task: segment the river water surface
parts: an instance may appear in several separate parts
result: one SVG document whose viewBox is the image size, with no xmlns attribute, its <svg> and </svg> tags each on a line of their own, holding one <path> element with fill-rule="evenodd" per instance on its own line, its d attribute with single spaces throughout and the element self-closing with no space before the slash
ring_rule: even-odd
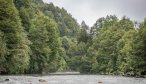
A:
<svg viewBox="0 0 146 84">
<path fill-rule="evenodd" d="M 0 84 L 146 84 L 146 79 L 144 78 L 133 78 L 118 76 L 114 76 L 98 75 L 53 75 L 49 76 L 0 76 Z M 9 81 L 4 81 L 5 79 L 9 79 Z M 38 80 L 45 80 L 40 82 L 41 81 Z"/>
</svg>

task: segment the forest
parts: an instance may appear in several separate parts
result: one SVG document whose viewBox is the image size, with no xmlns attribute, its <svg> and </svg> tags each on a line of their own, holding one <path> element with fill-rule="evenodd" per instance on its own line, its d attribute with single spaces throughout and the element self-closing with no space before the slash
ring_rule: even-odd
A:
<svg viewBox="0 0 146 84">
<path fill-rule="evenodd" d="M 129 17 L 124 16 L 120 19 L 115 15 L 108 15 L 105 17 L 97 18 L 97 20 L 91 28 L 83 20 L 81 24 L 79 24 L 74 17 L 63 8 L 59 8 L 52 3 L 45 3 L 41 0 L 0 0 L 0 74 L 39 74 L 50 73 L 60 71 L 60 72 L 71 71 L 79 71 L 80 73 L 91 74 L 108 74 L 121 75 L 129 74 L 133 76 L 137 76 L 137 75 L 146 77 L 146 19 L 142 22 L 132 21 Z"/>
</svg>

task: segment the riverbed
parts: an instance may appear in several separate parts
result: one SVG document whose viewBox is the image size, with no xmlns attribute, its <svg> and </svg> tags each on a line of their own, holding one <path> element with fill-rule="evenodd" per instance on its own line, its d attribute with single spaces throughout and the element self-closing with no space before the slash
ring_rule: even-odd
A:
<svg viewBox="0 0 146 84">
<path fill-rule="evenodd" d="M 0 76 L 0 84 L 146 84 L 146 78 L 135 78 L 119 76 L 115 76 L 99 75 L 50 75 L 48 76 Z M 8 79 L 7 81 L 5 80 Z"/>
</svg>

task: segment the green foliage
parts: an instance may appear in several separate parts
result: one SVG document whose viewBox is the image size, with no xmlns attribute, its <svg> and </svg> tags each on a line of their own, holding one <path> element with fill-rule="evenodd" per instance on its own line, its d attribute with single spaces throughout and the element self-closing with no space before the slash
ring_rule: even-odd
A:
<svg viewBox="0 0 146 84">
<path fill-rule="evenodd" d="M 69 69 L 68 65 L 64 58 L 61 58 L 60 60 L 59 67 L 58 71 L 65 71 L 69 70 Z"/>
<path fill-rule="evenodd" d="M 119 20 L 114 16 L 108 16 L 105 18 L 101 18 L 97 20 L 97 21 L 92 28 L 90 32 L 93 37 L 93 45 L 88 48 L 86 56 L 89 64 L 87 64 L 86 68 L 88 68 L 91 73 L 111 74 L 118 74 L 122 72 L 128 74 L 128 73 L 132 73 L 135 75 L 142 75 L 146 74 L 145 67 L 145 51 L 144 53 L 145 46 L 144 41 L 145 43 L 144 37 L 145 39 L 145 21 L 142 25 L 141 23 L 141 27 L 140 32 L 138 29 L 134 29 L 134 25 L 132 21 L 129 18 L 125 17 L 124 17 L 120 20 Z M 82 69 L 83 71 L 85 70 L 83 69 Z"/>
<path fill-rule="evenodd" d="M 57 56 L 56 58 L 58 52 L 58 48 L 59 44 L 58 43 L 58 39 L 57 39 L 58 37 L 56 33 L 56 29 L 55 31 L 56 26 L 54 22 L 55 21 L 53 21 L 49 18 L 45 16 L 41 13 L 39 13 L 37 14 L 35 19 L 33 19 L 33 24 L 29 32 L 29 38 L 32 43 L 31 47 L 32 53 L 33 54 L 29 57 L 31 58 L 30 65 L 30 72 L 33 73 L 41 73 L 44 69 L 49 68 L 49 63 L 50 63 L 56 60 Z"/>
<path fill-rule="evenodd" d="M 1 72 L 6 73 L 23 73 L 24 71 L 27 67 L 29 63 L 29 54 L 28 56 L 29 49 L 28 45 L 29 43 L 28 39 L 26 37 L 25 33 L 21 24 L 18 12 L 15 7 L 12 1 L 13 0 L 1 0 L 0 3 L 0 23 L 1 39 L 1 45 L 0 45 L 2 50 L 0 51 L 1 53 L 1 55 L 0 55 L 2 59 L 0 64 Z"/>
<path fill-rule="evenodd" d="M 52 4 L 54 3 L 49 3 L 51 4 L 45 4 L 45 5 L 40 7 L 40 10 L 48 16 L 51 16 L 54 20 L 55 18 L 55 20 L 57 23 L 59 32 L 61 37 L 65 36 L 70 37 L 77 37 L 79 30 L 79 26 L 76 20 L 69 14 L 67 12 L 64 8 L 60 9 L 59 7 L 56 7 Z"/>
<path fill-rule="evenodd" d="M 103 17 L 98 19 L 91 29 L 84 21 L 81 24 L 81 29 L 77 22 L 64 8 L 60 8 L 53 5 L 53 3 L 47 4 L 40 0 L 0 0 L 0 74 L 8 73 L 6 74 L 25 73 L 42 73 L 60 71 L 79 71 L 82 73 L 88 73 L 111 74 L 118 74 L 122 73 L 127 74 L 131 73 L 134 75 L 141 75 L 145 76 L 146 74 L 146 20 L 140 24 L 139 28 L 135 28 L 134 25 L 137 26 L 137 24 L 134 24 L 130 19 L 125 16 L 120 20 L 114 15 Z"/>
<path fill-rule="evenodd" d="M 120 52 L 119 55 L 120 53 L 119 60 L 120 63 L 119 64 L 119 69 L 123 72 L 128 72 L 132 71 L 136 74 L 139 74 L 137 73 L 141 72 L 141 68 L 144 68 L 140 66 L 143 65 L 144 59 L 143 60 L 143 55 L 144 51 L 143 50 L 144 46 L 143 46 L 141 38 L 138 33 L 138 31 L 137 33 L 134 29 L 132 30 L 131 30 L 125 33 L 121 40 L 119 42 L 119 46 L 120 44 L 124 44 L 125 45 L 121 46 L 121 50 L 118 52 Z"/>
<path fill-rule="evenodd" d="M 81 29 L 77 40 L 78 40 L 79 44 L 81 42 L 87 43 L 89 39 L 89 34 L 87 32 L 89 28 L 85 23 L 84 20 L 81 25 Z"/>
<path fill-rule="evenodd" d="M 24 28 L 28 33 L 29 29 L 30 28 L 32 23 L 31 24 L 31 20 L 34 16 L 34 11 L 33 7 L 32 2 L 31 0 L 24 0 L 26 1 L 22 0 L 14 0 L 15 5 L 18 10 L 19 10 L 19 14 L 22 21 L 21 21 Z"/>
<path fill-rule="evenodd" d="M 2 32 L 0 32 L 0 73 L 2 71 L 6 71 L 5 64 L 7 60 L 6 60 L 5 56 L 7 51 L 6 48 L 6 43 L 4 41 L 4 37 L 3 39 L 4 36 Z"/>
<path fill-rule="evenodd" d="M 103 19 L 99 19 L 97 24 L 95 25 L 99 25 L 97 27 L 98 33 L 96 33 L 96 38 L 93 39 L 93 44 L 88 50 L 87 56 L 91 65 L 92 68 L 91 69 L 92 72 L 105 73 L 109 73 L 113 72 L 116 68 L 116 55 L 117 57 L 116 48 L 116 43 L 118 40 L 119 39 L 118 34 L 118 28 L 117 30 L 116 26 L 118 22 L 116 21 L 118 21 L 115 16 L 107 16 L 107 17 Z"/>
</svg>

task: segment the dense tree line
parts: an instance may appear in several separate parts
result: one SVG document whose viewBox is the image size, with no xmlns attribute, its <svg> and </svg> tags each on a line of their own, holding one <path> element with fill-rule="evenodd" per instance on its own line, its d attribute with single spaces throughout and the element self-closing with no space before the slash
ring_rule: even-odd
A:
<svg viewBox="0 0 146 84">
<path fill-rule="evenodd" d="M 138 75 L 145 75 L 146 73 L 146 65 L 145 46 L 145 20 L 143 23 L 137 24 L 130 20 L 129 18 L 125 17 L 124 17 L 120 20 L 115 16 L 106 16 L 108 17 L 98 19 L 94 25 L 91 29 L 89 35 L 92 35 L 92 45 L 88 47 L 87 52 L 85 56 L 85 62 L 83 59 L 83 63 L 87 63 L 86 66 L 86 67 L 81 66 L 81 68 L 80 68 L 82 72 L 98 73 L 103 74 L 112 74 L 131 75 L 135 76 Z"/>
<path fill-rule="evenodd" d="M 0 0 L 0 74 L 8 74 L 31 73 L 43 73 L 59 71 L 79 71 L 82 73 L 87 73 L 110 74 L 129 74 L 134 76 L 139 75 L 146 75 L 146 51 L 145 53 L 146 47 L 146 20 L 139 24 L 130 20 L 130 19 L 124 16 L 122 19 L 118 19 L 115 15 L 111 15 L 106 17 L 99 18 L 91 28 L 83 21 L 80 26 L 75 19 L 63 8 L 60 8 L 53 5 L 53 3 L 48 4 L 43 2 L 42 0 Z"/>
<path fill-rule="evenodd" d="M 74 18 L 69 14 L 67 12 L 65 9 L 56 7 L 51 3 L 52 4 L 46 4 L 41 0 L 1 0 L 0 3 L 0 73 L 2 74 L 6 74 L 27 73 L 37 73 L 52 72 L 59 70 L 61 71 L 69 69 L 66 60 L 67 57 L 65 56 L 66 52 L 64 47 L 63 46 L 63 38 L 67 37 L 67 39 L 74 39 L 76 36 L 79 30 L 79 26 Z M 66 33 L 63 33 L 65 29 Z"/>
</svg>

